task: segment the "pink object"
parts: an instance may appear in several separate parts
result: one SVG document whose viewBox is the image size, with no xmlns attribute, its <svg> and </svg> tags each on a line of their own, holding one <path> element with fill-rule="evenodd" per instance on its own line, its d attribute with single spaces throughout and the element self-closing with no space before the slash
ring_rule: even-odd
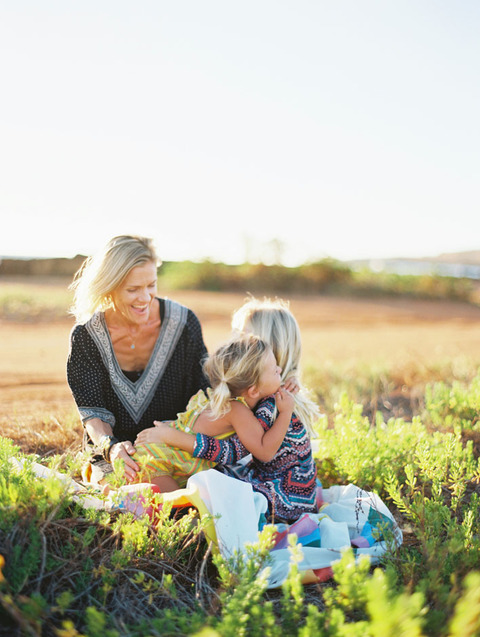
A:
<svg viewBox="0 0 480 637">
<path fill-rule="evenodd" d="M 314 569 L 313 572 L 317 578 L 319 583 L 320 582 L 325 582 L 332 578 L 333 576 L 333 571 L 332 567 L 328 566 L 330 567 L 326 567 L 318 569 Z"/>
<path fill-rule="evenodd" d="M 132 485 L 126 485 L 119 488 L 113 495 L 112 500 L 113 508 L 132 513 L 137 518 L 147 514 L 151 521 L 157 512 L 161 509 L 161 503 L 155 503 L 154 498 L 155 494 L 161 494 L 160 487 L 150 483 L 139 483 Z"/>
<path fill-rule="evenodd" d="M 325 503 L 323 499 L 323 491 L 322 486 L 317 485 L 316 490 L 315 501 L 318 511 L 324 503 Z"/>
</svg>

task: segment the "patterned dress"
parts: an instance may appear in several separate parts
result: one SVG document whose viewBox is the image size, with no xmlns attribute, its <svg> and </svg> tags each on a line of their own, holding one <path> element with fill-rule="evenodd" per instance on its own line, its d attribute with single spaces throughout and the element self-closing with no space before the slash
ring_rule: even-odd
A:
<svg viewBox="0 0 480 637">
<path fill-rule="evenodd" d="M 292 522 L 305 512 L 317 512 L 316 497 L 316 487 L 317 469 L 313 458 L 310 438 L 304 424 L 293 414 L 292 418 L 283 442 L 272 460 L 265 463 L 253 458 L 244 471 L 235 474 L 237 478 L 250 483 L 255 491 L 262 493 L 268 501 L 267 517 L 278 521 Z M 235 435 L 223 441 L 197 433 L 193 455 L 224 465 L 233 464 L 249 453 Z M 266 431 L 273 425 L 275 418 L 275 401 L 272 396 L 261 401 L 255 408 L 255 415 Z"/>
</svg>

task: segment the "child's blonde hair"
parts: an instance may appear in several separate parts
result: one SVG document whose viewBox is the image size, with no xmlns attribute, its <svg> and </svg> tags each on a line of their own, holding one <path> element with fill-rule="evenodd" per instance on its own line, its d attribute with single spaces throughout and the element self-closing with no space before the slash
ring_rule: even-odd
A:
<svg viewBox="0 0 480 637">
<path fill-rule="evenodd" d="M 301 371 L 300 367 L 301 351 L 301 336 L 297 321 L 290 310 L 288 302 L 281 299 L 272 300 L 267 298 L 261 301 L 251 296 L 232 316 L 232 327 L 234 334 L 247 333 L 249 332 L 258 336 L 266 342 L 272 349 L 278 364 L 282 369 L 282 378 L 283 382 L 292 377 L 296 377 L 301 384 Z M 295 396 L 295 414 L 302 421 L 310 435 L 315 435 L 313 425 L 318 419 L 320 414 L 318 405 L 311 399 L 307 390 L 301 387 L 299 392 Z"/>
<path fill-rule="evenodd" d="M 101 252 L 92 257 L 87 258 L 75 275 L 73 282 L 70 287 L 74 292 L 74 301 L 70 311 L 75 316 L 77 323 L 86 322 L 97 310 L 104 311 L 112 306 L 111 295 L 118 287 L 133 268 L 152 261 L 157 268 L 162 264 L 156 252 L 152 239 L 144 237 L 131 235 L 121 235 L 113 238 L 108 242 Z"/>
<path fill-rule="evenodd" d="M 233 338 L 208 357 L 204 363 L 204 370 L 210 381 L 211 389 L 209 405 L 215 419 L 228 412 L 230 408 L 229 402 L 233 398 L 238 396 L 245 390 L 258 384 L 263 370 L 266 353 L 271 349 L 269 345 L 259 337 L 252 334 L 245 334 Z"/>
</svg>

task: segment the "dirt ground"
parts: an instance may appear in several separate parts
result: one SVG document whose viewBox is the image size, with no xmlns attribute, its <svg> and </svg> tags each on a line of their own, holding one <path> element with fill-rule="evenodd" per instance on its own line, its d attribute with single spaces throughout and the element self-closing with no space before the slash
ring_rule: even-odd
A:
<svg viewBox="0 0 480 637">
<path fill-rule="evenodd" d="M 429 365 L 449 359 L 463 359 L 480 362 L 480 308 L 460 303 L 395 299 L 371 300 L 322 297 L 290 297 L 290 306 L 301 327 L 304 350 L 304 366 L 334 365 L 340 363 L 355 365 L 376 363 L 389 366 L 414 364 Z M 0 323 L 0 424 L 8 419 L 18 419 L 47 411 L 51 414 L 74 408 L 65 377 L 65 364 L 68 353 L 69 333 L 73 325 L 72 321 L 66 320 L 54 324 L 42 323 L 30 324 Z M 176 292 L 172 297 L 194 310 L 202 323 L 207 347 L 211 350 L 228 337 L 231 313 L 244 302 L 245 295 L 196 292 Z"/>
</svg>

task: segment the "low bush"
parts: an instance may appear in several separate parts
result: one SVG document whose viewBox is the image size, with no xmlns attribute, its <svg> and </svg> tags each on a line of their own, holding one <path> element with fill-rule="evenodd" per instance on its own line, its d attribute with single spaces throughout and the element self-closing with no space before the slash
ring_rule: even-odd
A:
<svg viewBox="0 0 480 637">
<path fill-rule="evenodd" d="M 57 480 L 35 480 L 27 456 L 23 471 L 14 470 L 10 457 L 25 457 L 10 439 L 0 439 L 0 634 L 18 635 L 93 636 L 201 635 L 208 636 L 345 636 L 466 637 L 480 634 L 480 574 L 478 570 L 480 547 L 480 470 L 478 456 L 471 441 L 465 441 L 457 427 L 434 430 L 422 417 L 385 419 L 379 411 L 373 421 L 365 415 L 363 406 L 343 392 L 330 418 L 326 415 L 318 421 L 315 455 L 323 485 L 354 483 L 363 489 L 376 491 L 394 513 L 404 533 L 404 544 L 387 552 L 380 567 L 373 569 L 368 560 L 357 560 L 349 550 L 335 566 L 333 580 L 324 584 L 302 586 L 297 564 L 301 557 L 301 547 L 291 545 L 295 564 L 281 590 L 270 591 L 260 573 L 267 562 L 271 538 L 267 533 L 246 557 L 227 559 L 211 556 L 199 522 L 192 512 L 171 516 L 167 506 L 162 512 L 159 526 L 152 527 L 147 520 L 135 520 L 130 515 L 84 510 L 74 503 Z M 49 464 L 76 476 L 79 462 L 67 455 L 49 458 Z M 476 379 L 461 389 L 472 402 L 478 384 Z M 427 414 L 433 410 L 430 395 L 447 391 L 441 386 L 427 390 Z M 462 427 L 467 426 L 468 418 L 462 411 Z"/>
</svg>

